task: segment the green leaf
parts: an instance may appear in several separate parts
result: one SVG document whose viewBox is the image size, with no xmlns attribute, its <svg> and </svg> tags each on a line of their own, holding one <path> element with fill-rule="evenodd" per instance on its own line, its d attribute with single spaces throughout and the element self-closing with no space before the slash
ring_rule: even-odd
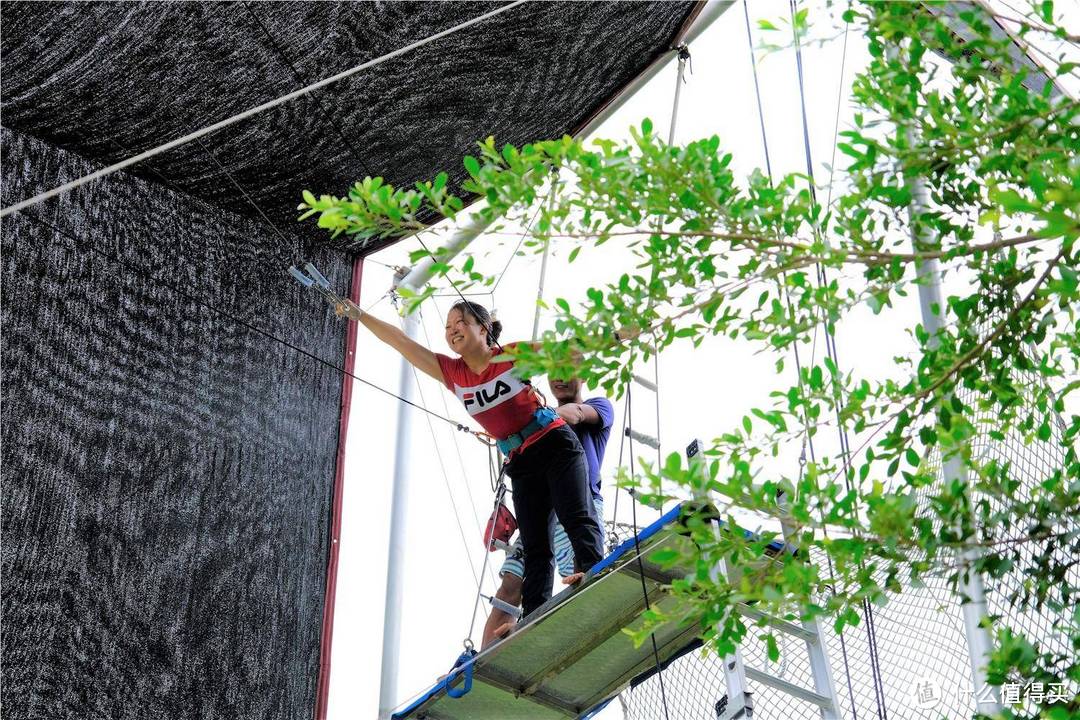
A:
<svg viewBox="0 0 1080 720">
<path fill-rule="evenodd" d="M 475 157 L 468 155 L 464 157 L 463 162 L 465 168 L 470 175 L 475 178 L 479 176 L 480 172 L 480 165 L 478 161 Z"/>
<path fill-rule="evenodd" d="M 908 464 L 913 467 L 917 468 L 920 464 L 920 459 L 918 453 L 912 448 L 908 448 L 905 452 L 905 458 Z"/>
<path fill-rule="evenodd" d="M 663 566 L 673 564 L 679 559 L 680 555 L 677 550 L 670 548 L 663 548 L 650 553 L 648 557 L 649 561 Z"/>
<path fill-rule="evenodd" d="M 769 660 L 774 663 L 778 661 L 780 657 L 780 652 L 774 635 L 770 633 L 763 636 L 766 643 L 767 655 Z"/>
<path fill-rule="evenodd" d="M 1052 436 L 1052 431 L 1050 426 L 1048 422 L 1044 421 L 1038 429 L 1037 436 L 1039 439 L 1045 442 L 1050 440 Z"/>
<path fill-rule="evenodd" d="M 1052 0 L 1043 0 L 1039 4 L 1039 10 L 1042 21 L 1048 24 L 1054 24 L 1053 13 L 1054 4 Z"/>
</svg>

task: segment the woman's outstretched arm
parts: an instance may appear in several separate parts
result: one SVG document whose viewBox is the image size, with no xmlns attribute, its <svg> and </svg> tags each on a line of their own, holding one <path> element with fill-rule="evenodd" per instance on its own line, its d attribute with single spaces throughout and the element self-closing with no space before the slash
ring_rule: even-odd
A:
<svg viewBox="0 0 1080 720">
<path fill-rule="evenodd" d="M 414 367 L 442 383 L 446 382 L 435 353 L 410 338 L 396 325 L 383 321 L 363 311 L 353 303 L 338 305 L 335 312 L 340 316 L 344 316 L 357 321 L 366 327 L 377 338 L 396 350 Z"/>
</svg>

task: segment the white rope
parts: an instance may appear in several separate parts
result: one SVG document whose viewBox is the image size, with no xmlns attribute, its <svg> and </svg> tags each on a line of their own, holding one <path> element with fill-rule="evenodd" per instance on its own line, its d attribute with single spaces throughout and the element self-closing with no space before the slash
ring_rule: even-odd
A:
<svg viewBox="0 0 1080 720">
<path fill-rule="evenodd" d="M 678 66 L 675 94 L 673 102 L 672 113 L 669 130 L 668 145 L 674 144 L 678 112 L 680 101 L 682 85 L 685 83 L 685 67 L 690 55 L 686 46 L 679 47 Z"/>
<path fill-rule="evenodd" d="M 166 143 L 19 202 L 0 211 L 0 218 L 131 166 L 207 135 L 322 88 L 450 35 L 482 22 L 523 4 L 527 0 L 516 0 L 503 6 L 381 56 L 289 93 Z"/>
<path fill-rule="evenodd" d="M 425 416 L 443 479 L 450 500 L 453 513 L 466 554 L 465 558 L 474 580 L 480 585 L 482 576 L 477 575 L 471 555 L 470 546 L 460 520 L 460 514 L 450 484 L 448 475 L 433 424 L 429 416 Z M 426 406 L 422 388 L 418 374 L 414 366 L 412 370 L 417 389 L 420 396 L 420 404 Z"/>
<path fill-rule="evenodd" d="M 476 504 L 471 489 L 471 485 L 469 481 L 469 474 L 466 469 L 457 434 L 451 435 L 461 474 L 461 481 L 464 486 L 472 516 L 476 527 L 477 537 L 483 537 L 484 530 L 476 510 Z M 431 338 L 428 332 L 426 320 L 424 313 L 419 311 L 422 331 L 425 337 L 426 347 L 432 348 Z M 438 393 L 446 415 L 451 415 L 446 399 L 446 393 Z M 489 575 L 493 585 L 497 587 L 498 583 L 490 567 L 488 567 Z M 432 302 L 437 315 L 444 316 L 433 297 Z M 457 516 L 456 503 L 453 510 Z M 440 464 L 443 462 L 440 455 Z M 469 555 L 471 565 L 471 552 Z M 442 468 L 445 474 L 445 467 Z"/>
<path fill-rule="evenodd" d="M 685 69 L 690 56 L 686 45 L 679 48 L 677 76 L 668 139 L 669 146 L 674 144 L 677 126 L 677 121 L 682 87 L 685 83 Z M 660 381 L 659 363 L 660 359 L 659 343 L 653 356 L 653 373 L 656 437 L 656 455 L 657 469 L 663 466 L 661 430 Z M 663 516 L 665 509 L 662 503 L 659 509 L 659 516 Z"/>
</svg>

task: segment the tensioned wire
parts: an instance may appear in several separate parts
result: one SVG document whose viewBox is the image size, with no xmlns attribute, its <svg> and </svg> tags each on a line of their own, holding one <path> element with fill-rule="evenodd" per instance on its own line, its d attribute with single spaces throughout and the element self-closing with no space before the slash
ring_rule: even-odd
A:
<svg viewBox="0 0 1080 720">
<path fill-rule="evenodd" d="M 635 473 L 632 427 L 632 390 L 633 376 L 627 384 L 623 423 L 624 434 L 620 441 L 619 466 L 622 467 L 624 443 L 629 436 L 629 466 L 631 478 Z M 669 147 L 674 143 L 681 90 L 685 80 L 685 67 L 690 56 L 686 47 L 679 47 L 679 58 L 668 140 Z M 651 607 L 649 599 L 639 541 L 639 531 L 636 512 L 638 501 L 631 491 L 630 498 L 634 543 L 645 610 L 650 611 Z M 649 633 L 656 674 L 659 684 L 664 720 L 669 720 L 669 708 L 664 679 L 664 669 L 659 657 L 658 646 L 654 633 Z M 657 445 L 657 469 L 661 468 L 662 460 L 660 445 L 659 359 L 659 347 L 653 352 Z M 613 525 L 617 522 L 618 502 L 619 493 L 617 487 L 613 519 Z M 663 508 L 661 504 L 660 515 L 663 516 Z"/>
<path fill-rule="evenodd" d="M 436 451 L 440 468 L 450 496 L 455 519 L 462 537 L 467 557 L 475 580 L 480 584 L 480 578 L 477 578 L 475 570 L 472 565 L 470 546 L 465 539 L 465 534 L 461 524 L 460 515 L 453 494 L 450 487 L 449 478 L 436 435 L 429 419 L 429 428 Z M 483 529 L 476 511 L 475 503 L 457 436 L 455 433 L 452 438 L 462 475 L 462 483 L 465 487 L 467 496 L 478 535 L 483 538 Z M 431 348 L 431 339 L 427 330 L 425 317 L 422 311 L 419 311 L 419 322 L 428 347 Z M 422 403 L 426 405 L 420 380 L 415 368 L 412 368 Z M 449 415 L 449 409 L 446 401 L 444 392 L 438 392 L 445 410 Z M 497 584 L 493 570 L 488 566 L 489 576 L 493 584 Z"/>
<path fill-rule="evenodd" d="M 480 583 L 480 579 L 472 562 L 470 548 L 465 531 L 461 524 L 460 515 L 454 495 L 450 485 L 449 477 L 436 434 L 430 416 L 426 416 L 427 423 L 432 443 L 436 453 L 437 461 L 451 504 L 453 514 L 465 552 L 465 559 L 475 582 Z M 411 369 L 421 404 L 426 404 L 421 382 L 416 368 L 412 367 Z"/>
<path fill-rule="evenodd" d="M 817 201 L 807 117 L 802 49 L 797 20 L 797 0 L 789 0 L 789 4 L 796 59 L 796 68 L 799 92 L 805 158 L 811 199 Z M 884 720 L 887 716 L 884 682 L 881 673 L 874 619 L 873 606 L 867 598 L 862 603 L 866 624 L 867 638 L 870 649 L 871 669 L 878 715 Z M 836 418 L 843 466 L 848 492 L 853 491 L 850 444 L 846 429 L 840 416 L 839 392 L 837 388 Z M 826 326 L 825 338 L 826 352 L 838 374 L 840 366 L 835 334 Z M 826 269 L 818 262 L 817 269 L 819 286 L 824 287 L 827 283 Z M 834 126 L 834 153 L 836 135 Z M 846 34 L 844 50 L 846 54 Z M 837 104 L 837 117 L 840 110 Z"/>
<path fill-rule="evenodd" d="M 145 269 L 120 257 L 96 247 L 91 241 L 83 240 L 53 223 L 28 212 L 26 218 L 49 229 L 79 246 L 85 246 L 87 250 L 104 258 L 153 284 L 171 291 L 186 300 L 270 340 L 290 349 L 324 366 L 421 411 L 453 426 L 458 430 L 475 434 L 469 427 L 400 396 L 347 370 L 340 365 L 317 355 L 285 339 L 259 327 L 229 311 L 200 298 L 196 293 L 187 291 L 173 284 L 153 276 Z"/>
<path fill-rule="evenodd" d="M 291 71 L 298 82 L 306 82 L 299 69 L 288 56 L 269 30 L 261 21 L 251 8 L 248 2 L 244 0 L 243 6 L 255 23 L 266 36 L 272 46 Z M 334 131 L 357 161 L 362 161 L 362 156 L 349 138 L 337 124 L 333 124 Z M 433 261 L 438 262 L 438 258 L 427 246 L 417 233 L 416 239 Z M 506 10 L 510 7 L 520 3 L 512 3 L 494 12 L 474 18 L 473 22 Z M 323 113 L 329 117 L 329 112 L 318 95 L 313 95 L 314 99 Z M 463 302 L 468 303 L 466 299 L 452 279 L 447 275 L 450 284 Z M 492 330 L 489 323 L 480 321 L 490 337 Z M 471 23 L 463 23 L 456 29 L 462 29 Z M 502 353 L 502 346 L 496 341 L 499 352 Z M 432 40 L 439 34 L 431 36 Z"/>
<path fill-rule="evenodd" d="M 747 0 L 743 0 L 744 15 L 759 122 L 766 169 L 771 180 L 773 174 L 765 123 L 759 78 L 757 68 Z M 854 720 L 858 718 L 852 682 L 848 651 L 844 636 L 841 632 L 839 636 L 847 689 Z M 816 463 L 816 454 L 807 419 L 804 414 L 804 427 L 803 449 L 800 459 L 800 478 L 805 464 L 807 447 L 812 461 Z M 841 68 L 833 139 L 834 143 L 833 153 L 835 157 L 836 129 L 838 125 L 843 83 L 843 72 L 846 61 L 848 28 L 845 23 L 845 35 Z M 798 383 L 802 393 L 802 365 L 798 343 L 793 343 L 793 358 L 795 362 Z M 817 326 L 815 326 L 811 363 L 816 355 L 817 341 Z M 784 295 L 790 314 L 791 310 L 790 297 L 784 287 Z M 792 18 L 793 32 L 797 32 L 795 28 L 794 4 L 792 6 Z M 834 577 L 831 556 L 829 560 L 830 578 Z M 801 53 L 798 57 L 800 73 L 799 78 L 801 91 Z M 809 168 L 809 145 L 807 136 L 806 150 Z M 830 196 L 831 194 L 832 175 L 830 172 Z M 811 179 L 811 192 L 813 192 L 813 183 Z"/>
<path fill-rule="evenodd" d="M 139 163 L 271 109 L 379 65 L 385 62 L 506 12 L 526 2 L 525 0 L 514 1 L 454 26 L 375 58 L 244 111 L 86 175 L 0 210 L 0 218 L 13 213 Z"/>
</svg>

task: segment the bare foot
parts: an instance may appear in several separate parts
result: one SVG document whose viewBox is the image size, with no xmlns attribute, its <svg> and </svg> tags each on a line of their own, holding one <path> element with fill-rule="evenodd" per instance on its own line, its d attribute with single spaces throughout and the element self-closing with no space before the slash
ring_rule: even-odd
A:
<svg viewBox="0 0 1080 720">
<path fill-rule="evenodd" d="M 562 579 L 562 583 L 565 585 L 575 585 L 579 583 L 584 578 L 585 574 L 584 572 L 576 572 Z"/>
</svg>

